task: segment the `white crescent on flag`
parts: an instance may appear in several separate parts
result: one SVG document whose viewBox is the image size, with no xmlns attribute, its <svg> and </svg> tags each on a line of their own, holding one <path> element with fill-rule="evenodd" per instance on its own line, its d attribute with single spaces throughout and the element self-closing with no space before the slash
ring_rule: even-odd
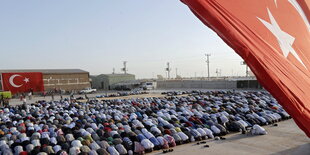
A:
<svg viewBox="0 0 310 155">
<path fill-rule="evenodd" d="M 310 25 L 308 20 L 304 12 L 297 1 L 295 0 L 288 0 L 295 8 L 298 12 L 307 26 L 308 27 L 308 31 L 310 31 Z"/>
<path fill-rule="evenodd" d="M 18 88 L 22 86 L 23 85 L 17 85 L 14 83 L 14 79 L 15 77 L 19 77 L 20 76 L 21 78 L 21 75 L 15 74 L 13 75 L 9 78 L 9 82 L 13 87 Z"/>
</svg>

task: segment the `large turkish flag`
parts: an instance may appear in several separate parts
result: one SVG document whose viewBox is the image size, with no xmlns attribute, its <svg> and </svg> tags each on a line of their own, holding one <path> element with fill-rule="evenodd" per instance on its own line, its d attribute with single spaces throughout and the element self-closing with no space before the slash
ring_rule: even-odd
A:
<svg viewBox="0 0 310 155">
<path fill-rule="evenodd" d="M 2 82 L 3 90 L 6 91 L 11 91 L 13 94 L 18 93 L 30 92 L 31 91 L 36 92 L 40 92 L 44 91 L 43 75 L 39 72 L 25 72 L 23 73 L 2 73 Z"/>
<path fill-rule="evenodd" d="M 182 0 L 202 22 L 213 30 L 232 48 L 244 59 L 256 76 L 259 81 L 279 102 L 292 117 L 300 128 L 310 137 L 310 38 L 310 26 L 309 22 L 310 14 L 309 10 L 310 4 L 310 0 Z"/>
</svg>

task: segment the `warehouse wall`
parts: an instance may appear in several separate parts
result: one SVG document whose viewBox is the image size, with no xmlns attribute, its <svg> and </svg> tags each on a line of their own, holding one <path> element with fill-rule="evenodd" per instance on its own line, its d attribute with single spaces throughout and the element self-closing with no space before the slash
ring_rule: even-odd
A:
<svg viewBox="0 0 310 155">
<path fill-rule="evenodd" d="M 217 81 L 195 80 L 183 80 L 185 81 L 180 80 L 178 81 L 157 81 L 157 88 L 160 89 L 180 88 L 192 88 L 211 89 L 236 89 L 237 87 L 237 82 L 235 81 Z"/>
<path fill-rule="evenodd" d="M 122 82 L 127 81 L 135 80 L 135 76 L 130 74 L 124 74 L 120 76 L 110 76 L 108 77 L 108 81 L 110 88 L 111 89 L 115 89 L 115 84 Z"/>
<path fill-rule="evenodd" d="M 87 73 L 76 73 L 72 74 L 43 74 L 43 78 L 45 90 L 47 91 L 55 89 L 55 88 L 58 89 L 69 91 L 74 90 L 80 90 L 89 87 L 91 87 L 89 80 L 89 74 Z"/>
<path fill-rule="evenodd" d="M 129 74 L 103 74 L 96 76 L 92 76 L 92 84 L 93 88 L 100 89 L 108 90 L 109 89 L 114 89 L 115 85 L 121 82 L 135 80 L 135 75 Z"/>
</svg>

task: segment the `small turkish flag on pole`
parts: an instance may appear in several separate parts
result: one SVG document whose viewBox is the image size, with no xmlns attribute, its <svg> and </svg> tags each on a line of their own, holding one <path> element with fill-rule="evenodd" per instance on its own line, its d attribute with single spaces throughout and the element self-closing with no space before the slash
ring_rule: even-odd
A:
<svg viewBox="0 0 310 155">
<path fill-rule="evenodd" d="M 249 66 L 259 81 L 278 101 L 293 118 L 299 127 L 310 137 L 310 65 L 310 23 L 309 25 L 310 13 L 309 8 L 310 4 L 310 0 L 180 0 L 185 3 L 202 22 L 213 30 L 232 48 L 242 57 Z"/>
<path fill-rule="evenodd" d="M 2 73 L 2 77 L 3 89 L 5 91 L 11 91 L 14 95 L 15 93 L 34 92 L 40 92 L 44 91 L 43 75 L 39 72 L 25 72 L 23 73 Z"/>
</svg>

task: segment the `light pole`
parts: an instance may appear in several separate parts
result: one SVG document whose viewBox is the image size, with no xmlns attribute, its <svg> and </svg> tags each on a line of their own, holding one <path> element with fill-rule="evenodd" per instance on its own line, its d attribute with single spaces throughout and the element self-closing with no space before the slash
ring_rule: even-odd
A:
<svg viewBox="0 0 310 155">
<path fill-rule="evenodd" d="M 244 60 L 243 62 L 242 60 L 241 65 L 245 65 L 246 67 L 246 77 L 250 76 L 249 75 L 248 66 Z"/>
<path fill-rule="evenodd" d="M 248 66 L 244 60 L 243 62 L 242 60 L 241 65 L 245 65 L 246 67 L 246 77 L 250 76 L 249 75 L 249 71 Z M 251 80 L 247 79 L 247 84 L 248 90 L 250 87 L 250 81 Z"/>
<path fill-rule="evenodd" d="M 207 58 L 206 62 L 207 64 L 207 68 L 208 80 L 210 80 L 210 76 L 209 67 L 209 62 L 210 64 L 209 57 L 212 55 L 210 54 L 205 54 L 206 58 Z"/>
<path fill-rule="evenodd" d="M 216 71 L 217 77 L 221 76 L 221 69 L 216 69 Z"/>
<path fill-rule="evenodd" d="M 126 74 L 127 74 L 128 69 L 127 68 L 127 61 L 123 61 L 123 68 L 120 69 L 125 72 L 123 73 Z"/>
<path fill-rule="evenodd" d="M 170 79 L 170 70 L 171 72 L 170 64 L 171 63 L 167 62 L 167 68 L 166 68 L 168 79 Z"/>
</svg>

